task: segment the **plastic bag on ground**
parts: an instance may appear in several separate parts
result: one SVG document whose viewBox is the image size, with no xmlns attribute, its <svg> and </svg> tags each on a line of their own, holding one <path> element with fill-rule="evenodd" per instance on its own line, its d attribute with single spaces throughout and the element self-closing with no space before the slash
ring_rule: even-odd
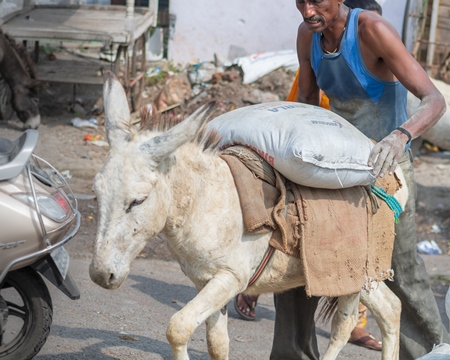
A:
<svg viewBox="0 0 450 360">
<path fill-rule="evenodd" d="M 435 255 L 439 255 L 442 254 L 442 251 L 434 240 L 426 240 L 419 242 L 417 245 L 418 252 L 421 254 Z"/>
<path fill-rule="evenodd" d="M 284 50 L 286 51 L 264 52 L 234 59 L 232 63 L 239 66 L 243 72 L 243 84 L 248 84 L 256 81 L 265 75 L 270 73 L 278 68 L 283 67 L 296 71 L 298 67 L 298 58 L 295 50 Z"/>
<path fill-rule="evenodd" d="M 77 117 L 78 118 L 75 118 L 71 119 L 71 124 L 75 127 L 79 127 L 77 128 L 84 127 L 91 127 L 96 129 L 98 125 L 98 124 L 97 120 L 93 118 L 88 120 L 84 120 Z"/>
</svg>

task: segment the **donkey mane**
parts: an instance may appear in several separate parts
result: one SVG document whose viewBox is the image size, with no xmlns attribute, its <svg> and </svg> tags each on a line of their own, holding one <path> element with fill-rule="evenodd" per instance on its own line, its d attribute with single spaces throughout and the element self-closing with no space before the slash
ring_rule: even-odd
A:
<svg viewBox="0 0 450 360">
<path fill-rule="evenodd" d="M 153 114 L 150 109 L 144 106 L 140 111 L 140 125 L 139 132 L 145 132 L 150 131 L 159 132 L 163 132 L 167 131 L 184 120 L 184 118 L 180 116 L 170 116 L 167 114 Z M 195 143 L 201 147 L 203 147 L 203 152 L 208 150 L 214 152 L 218 150 L 218 144 L 222 137 L 215 131 L 206 131 L 206 124 L 213 118 L 209 118 L 201 129 L 194 140 Z"/>
<path fill-rule="evenodd" d="M 154 113 L 147 107 L 145 106 L 140 109 L 140 132 L 151 131 L 165 132 L 179 123 L 184 119 L 180 116 L 170 116 L 167 114 L 158 113 Z"/>
<path fill-rule="evenodd" d="M 21 44 L 18 44 L 13 37 L 12 38 L 9 34 L 5 33 L 0 29 L 0 34 L 3 34 L 13 48 L 17 53 L 21 59 L 31 79 L 36 80 L 37 80 L 38 76 L 37 75 L 37 70 L 35 64 L 32 59 L 26 47 Z"/>
</svg>

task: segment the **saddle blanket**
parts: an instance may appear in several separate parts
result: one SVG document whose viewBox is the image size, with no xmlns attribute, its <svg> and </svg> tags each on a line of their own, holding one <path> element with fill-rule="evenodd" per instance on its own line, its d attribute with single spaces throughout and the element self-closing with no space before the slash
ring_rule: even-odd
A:
<svg viewBox="0 0 450 360">
<path fill-rule="evenodd" d="M 394 213 L 384 201 L 379 201 L 371 192 L 369 187 L 359 186 L 341 189 L 323 189 L 306 187 L 293 183 L 286 179 L 269 165 L 254 151 L 242 146 L 234 146 L 223 151 L 221 157 L 229 164 L 238 191 L 246 232 L 255 234 L 267 232 L 273 232 L 269 245 L 291 256 L 300 257 L 306 280 L 306 292 L 308 296 L 320 296 L 333 297 L 358 292 L 364 288 L 369 289 L 371 281 L 381 281 L 392 278 L 391 261 L 395 232 Z M 376 183 L 392 196 L 401 185 L 397 178 L 388 175 L 381 183 Z"/>
</svg>

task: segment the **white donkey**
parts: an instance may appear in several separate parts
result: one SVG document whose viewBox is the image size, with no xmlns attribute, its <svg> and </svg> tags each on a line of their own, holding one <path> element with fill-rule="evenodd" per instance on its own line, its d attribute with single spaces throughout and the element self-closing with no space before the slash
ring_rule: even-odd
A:
<svg viewBox="0 0 450 360">
<path fill-rule="evenodd" d="M 190 117 L 166 132 L 157 134 L 148 130 L 139 130 L 130 124 L 130 115 L 126 97 L 122 87 L 111 72 L 105 74 L 104 99 L 106 118 L 106 130 L 110 148 L 104 167 L 94 180 L 99 207 L 99 223 L 94 253 L 89 274 L 95 283 L 107 289 L 115 289 L 126 279 L 132 261 L 145 246 L 150 238 L 161 231 L 166 235 L 169 248 L 183 271 L 195 285 L 198 291 L 197 296 L 171 318 L 166 334 L 175 360 L 188 360 L 187 342 L 200 323 L 206 322 L 208 351 L 212 359 L 228 359 L 229 347 L 226 306 L 238 293 L 260 294 L 266 292 L 280 292 L 305 284 L 300 261 L 277 250 L 256 282 L 246 290 L 247 285 L 265 253 L 271 235 L 249 235 L 244 233 L 243 217 L 234 181 L 228 166 L 214 151 L 206 150 L 194 140 L 205 121 L 212 107 L 207 105 L 198 110 Z M 349 294 L 338 299 L 338 307 L 332 322 L 331 338 L 324 359 L 335 359 L 347 341 L 356 323 L 359 298 L 371 310 L 381 330 L 383 341 L 382 359 L 393 360 L 398 358 L 399 343 L 400 301 L 381 281 L 371 293 Z"/>
</svg>

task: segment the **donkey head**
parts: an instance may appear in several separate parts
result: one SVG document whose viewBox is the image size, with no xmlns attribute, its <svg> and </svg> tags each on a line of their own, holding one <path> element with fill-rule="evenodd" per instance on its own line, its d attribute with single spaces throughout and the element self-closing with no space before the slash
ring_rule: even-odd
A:
<svg viewBox="0 0 450 360">
<path fill-rule="evenodd" d="M 24 129 L 37 129 L 40 124 L 39 102 L 39 98 L 38 87 L 39 85 L 37 81 L 33 79 L 27 79 L 26 83 L 21 86 L 15 86 L 12 93 L 12 106 L 16 113 L 18 117 L 24 124 Z"/>
<path fill-rule="evenodd" d="M 36 129 L 40 124 L 40 117 L 38 104 L 39 102 L 39 96 L 38 89 L 40 85 L 38 81 L 35 66 L 27 50 L 24 46 L 18 45 L 12 37 L 4 33 L 0 30 L 0 73 L 11 89 L 11 104 L 18 117 L 24 124 L 24 128 Z"/>
<path fill-rule="evenodd" d="M 105 123 L 107 136 L 110 147 L 107 159 L 102 169 L 95 178 L 94 187 L 98 200 L 99 211 L 98 227 L 93 257 L 90 267 L 90 276 L 93 281 L 104 288 L 113 289 L 118 287 L 128 275 L 131 262 L 145 246 L 149 239 L 164 228 L 171 203 L 171 191 L 167 179 L 170 175 L 170 169 L 174 164 L 173 153 L 180 146 L 194 138 L 204 123 L 212 106 L 207 105 L 200 109 L 187 119 L 164 133 L 156 134 L 149 131 L 138 131 L 130 122 L 130 114 L 126 96 L 122 86 L 111 72 L 106 72 L 104 78 L 104 103 L 106 119 Z"/>
</svg>

